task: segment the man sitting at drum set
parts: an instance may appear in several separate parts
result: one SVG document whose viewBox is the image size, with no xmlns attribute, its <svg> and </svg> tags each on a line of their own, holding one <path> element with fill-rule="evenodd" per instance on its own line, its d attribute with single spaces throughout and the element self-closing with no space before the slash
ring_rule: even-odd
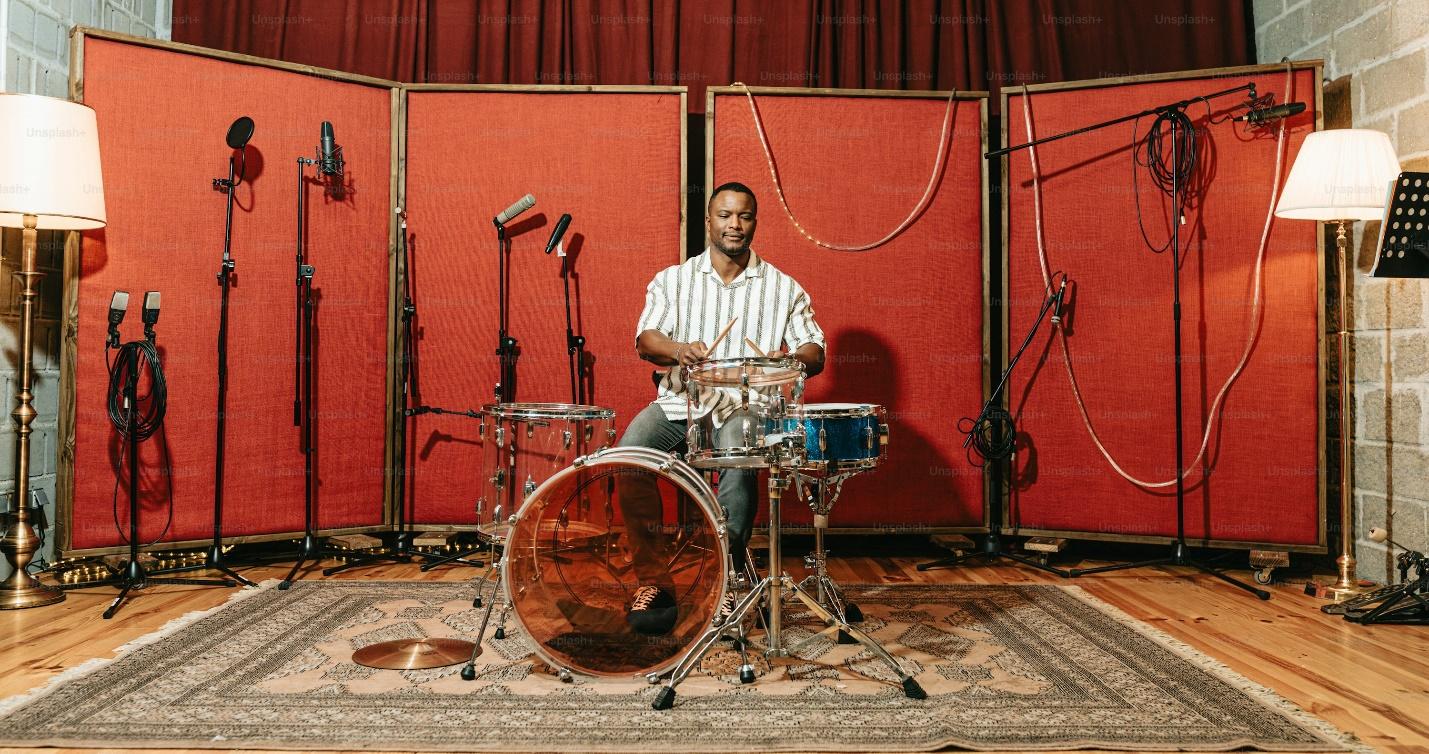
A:
<svg viewBox="0 0 1429 754">
<path fill-rule="evenodd" d="M 710 245 L 705 253 L 659 272 L 648 286 L 645 306 L 638 323 L 636 346 L 641 359 L 671 368 L 659 382 L 656 399 L 635 417 L 617 444 L 622 447 L 639 446 L 670 452 L 686 447 L 746 448 L 758 442 L 751 438 L 750 394 L 726 388 L 701 389 L 684 381 L 680 370 L 713 360 L 755 356 L 790 357 L 803 365 L 805 376 L 815 376 L 823 369 L 825 340 L 806 292 L 794 279 L 758 256 L 751 249 L 757 225 L 757 201 L 751 189 L 733 181 L 716 187 L 708 203 L 706 225 Z M 672 631 L 679 615 L 667 553 L 672 538 L 661 528 L 661 504 L 652 479 L 638 475 L 623 480 L 619 498 L 634 570 L 639 583 L 628 608 L 627 623 L 640 634 L 659 635 Z M 724 509 L 733 568 L 742 572 L 758 499 L 758 468 L 740 467 L 737 458 L 719 467 L 718 503 Z M 769 394 L 755 391 L 753 401 L 769 400 Z M 726 613 L 732 608 L 732 593 L 721 608 Z"/>
</svg>

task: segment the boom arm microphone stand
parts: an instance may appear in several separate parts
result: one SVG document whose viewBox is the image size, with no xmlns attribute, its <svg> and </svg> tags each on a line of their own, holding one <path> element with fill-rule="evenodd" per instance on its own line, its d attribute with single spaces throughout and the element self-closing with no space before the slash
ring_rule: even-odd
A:
<svg viewBox="0 0 1429 754">
<path fill-rule="evenodd" d="M 1237 580 L 1207 563 L 1188 556 L 1185 532 L 1185 500 L 1184 469 L 1182 343 L 1180 275 L 1181 250 L 1179 232 L 1182 219 L 1182 195 L 1185 189 L 1184 182 L 1192 176 L 1183 173 L 1180 133 L 1189 130 L 1190 138 L 1194 138 L 1194 129 L 1184 111 L 1193 104 L 1244 91 L 1253 102 L 1256 98 L 1255 85 L 1251 83 L 1152 108 L 1133 114 L 985 153 L 984 157 L 990 159 L 1041 144 L 1101 129 L 1140 118 L 1153 116 L 1168 121 L 1171 129 L 1171 160 L 1169 172 L 1171 181 L 1172 235 L 1168 257 L 1171 262 L 1173 301 L 1172 311 L 1174 352 L 1174 412 L 1177 534 L 1170 554 L 1166 557 L 1085 569 L 1072 569 L 1068 572 L 1074 577 L 1082 575 L 1134 568 L 1165 565 L 1188 566 L 1212 575 L 1263 600 L 1270 600 L 1270 593 Z"/>
<path fill-rule="evenodd" d="M 475 567 L 485 566 L 483 562 L 470 560 L 463 557 L 451 558 L 414 549 L 411 532 L 407 524 L 407 484 L 410 472 L 407 454 L 407 438 L 411 437 L 410 420 L 412 416 L 427 413 L 449 413 L 445 410 L 422 406 L 412 407 L 412 397 L 417 394 L 415 325 L 417 310 L 414 296 L 412 259 L 407 237 L 407 217 L 405 209 L 399 207 L 395 211 L 399 218 L 404 294 L 401 312 L 403 344 L 400 360 L 400 378 L 402 389 L 401 441 L 397 445 L 395 464 L 399 474 L 399 484 L 395 493 L 396 515 L 393 549 L 395 554 L 439 563 L 456 562 Z M 328 575 L 371 564 L 375 561 L 353 561 L 324 571 Z"/>
<path fill-rule="evenodd" d="M 1061 312 L 1066 290 L 1067 277 L 1062 273 L 1062 282 L 1057 291 L 1045 299 L 1029 333 L 1003 371 L 998 383 L 975 420 L 962 419 L 960 423 L 966 427 L 964 448 L 983 456 L 988 463 L 982 464 L 989 469 L 988 478 L 993 488 L 994 504 L 990 506 L 990 525 L 981 550 L 917 565 L 917 571 L 961 564 L 973 558 L 984 558 L 990 561 L 1003 557 L 1066 578 L 1072 574 L 1068 571 L 1050 566 L 1037 559 L 1004 549 L 1002 541 L 1002 480 L 1011 478 L 1010 460 L 1015 450 L 1016 432 L 1012 418 L 1002 406 L 1003 398 L 1012 371 L 1033 340 L 1049 310 L 1053 310 L 1052 327 L 1062 326 Z"/>
<path fill-rule="evenodd" d="M 313 362 L 312 331 L 315 309 L 312 286 L 315 269 L 305 258 L 305 221 L 306 165 L 317 165 L 326 185 L 330 179 L 342 180 L 344 166 L 341 148 L 334 144 L 331 123 L 323 122 L 317 159 L 298 156 L 296 259 L 296 316 L 294 424 L 300 429 L 301 451 L 304 457 L 304 535 L 293 568 L 278 586 L 280 590 L 287 590 L 305 563 L 326 558 L 346 558 L 353 562 L 366 563 L 375 561 L 406 562 L 408 557 L 355 553 L 333 549 L 320 542 L 315 533 L 314 479 L 313 462 L 316 450 L 313 429 Z M 341 567 L 324 570 L 324 575 L 330 575 Z"/>
</svg>

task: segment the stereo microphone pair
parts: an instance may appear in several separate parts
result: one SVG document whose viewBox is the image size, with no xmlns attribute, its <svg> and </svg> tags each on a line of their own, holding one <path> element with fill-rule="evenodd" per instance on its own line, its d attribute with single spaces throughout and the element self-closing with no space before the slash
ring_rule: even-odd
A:
<svg viewBox="0 0 1429 754">
<path fill-rule="evenodd" d="M 120 345 L 120 334 L 118 328 L 126 316 L 130 294 L 126 291 L 116 290 L 112 297 L 108 317 L 108 332 L 107 347 L 117 349 Z M 159 291 L 147 291 L 144 295 L 142 314 L 145 338 L 152 343 L 155 338 L 154 327 L 159 317 L 161 295 Z"/>
<path fill-rule="evenodd" d="M 533 195 L 528 193 L 519 200 L 493 218 L 493 222 L 498 228 L 503 227 L 509 222 L 535 205 L 536 201 Z M 549 254 L 557 248 L 568 228 L 573 217 L 568 213 L 561 215 L 556 224 L 545 248 L 545 253 Z"/>
</svg>

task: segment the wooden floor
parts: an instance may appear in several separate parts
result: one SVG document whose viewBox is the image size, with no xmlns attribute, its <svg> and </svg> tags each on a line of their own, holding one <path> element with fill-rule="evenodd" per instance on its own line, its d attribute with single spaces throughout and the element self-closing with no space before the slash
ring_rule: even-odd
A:
<svg viewBox="0 0 1429 754">
<path fill-rule="evenodd" d="M 1303 583 L 1272 586 L 1273 600 L 1264 603 L 1216 580 L 1181 568 L 1144 569 L 1089 576 L 1067 581 L 1008 561 L 921 572 L 914 567 L 934 552 L 919 552 L 916 556 L 875 554 L 836 558 L 830 563 L 833 577 L 847 583 L 1071 583 L 1187 643 L 1384 752 L 1429 754 L 1429 628 L 1408 626 L 1359 626 L 1319 612 L 1320 601 L 1303 594 Z M 71 592 L 65 603 L 41 608 L 0 613 L 4 638 L 0 642 L 0 699 L 37 687 L 56 674 L 92 658 L 107 658 L 122 644 L 156 630 L 176 616 L 221 604 L 233 589 L 171 586 L 144 590 L 108 622 L 99 618 L 115 591 L 106 588 Z M 335 577 L 366 580 L 469 579 L 476 571 L 451 567 L 420 575 L 412 564 L 356 569 Z M 281 578 L 288 566 L 246 569 L 249 579 Z M 793 558 L 785 562 L 790 573 L 802 573 L 802 564 Z M 323 578 L 312 570 L 307 578 Z"/>
</svg>

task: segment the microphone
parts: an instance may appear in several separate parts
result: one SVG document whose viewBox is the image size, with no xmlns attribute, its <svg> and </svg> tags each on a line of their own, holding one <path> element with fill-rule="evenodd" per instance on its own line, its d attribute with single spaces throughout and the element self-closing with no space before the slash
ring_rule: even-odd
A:
<svg viewBox="0 0 1429 754">
<path fill-rule="evenodd" d="M 493 220 L 494 224 L 498 226 L 503 226 L 510 221 L 535 205 L 536 201 L 533 195 L 528 193 L 499 214 Z"/>
<path fill-rule="evenodd" d="M 559 244 L 573 217 L 568 213 L 561 215 L 556 224 L 552 234 L 545 249 L 545 253 L 549 255 Z"/>
<path fill-rule="evenodd" d="M 1306 109 L 1305 103 L 1293 102 L 1266 108 L 1252 108 L 1246 113 L 1231 119 L 1235 121 L 1245 122 L 1253 126 L 1259 125 L 1293 116 L 1302 112 Z"/>
<path fill-rule="evenodd" d="M 108 334 L 107 347 L 118 348 L 120 344 L 120 335 L 118 326 L 126 316 L 129 299 L 129 292 L 116 289 L 113 294 L 108 315 Z"/>
<path fill-rule="evenodd" d="M 1068 279 L 1064 274 L 1061 284 L 1054 298 L 1054 303 L 1051 321 L 1054 326 L 1062 325 L 1062 307 Z"/>
<path fill-rule="evenodd" d="M 144 326 L 144 331 L 146 339 L 153 343 L 155 337 L 154 328 L 160 313 L 160 301 L 161 295 L 159 291 L 147 291 L 144 296 L 142 312 L 142 319 Z"/>
<path fill-rule="evenodd" d="M 322 121 L 320 129 L 320 138 L 318 168 L 323 175 L 342 177 L 344 168 L 344 161 L 341 147 L 335 144 L 335 138 L 332 124 L 327 121 Z"/>
</svg>

